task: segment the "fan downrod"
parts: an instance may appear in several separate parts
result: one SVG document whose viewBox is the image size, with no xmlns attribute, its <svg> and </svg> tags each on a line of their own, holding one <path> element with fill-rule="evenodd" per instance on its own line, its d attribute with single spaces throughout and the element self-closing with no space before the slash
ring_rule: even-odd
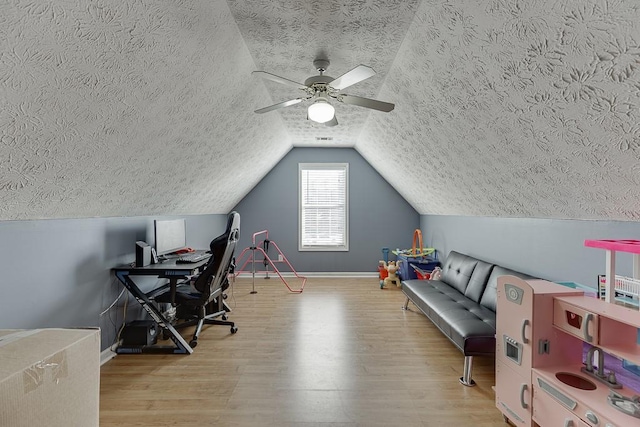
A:
<svg viewBox="0 0 640 427">
<path fill-rule="evenodd" d="M 324 75 L 324 73 L 330 65 L 330 61 L 327 59 L 316 59 L 312 62 L 314 66 L 320 74 L 316 76 L 312 76 L 305 80 L 305 86 L 313 89 L 313 93 L 317 92 L 318 90 L 322 91 L 326 91 L 326 85 L 335 79 L 329 76 Z"/>
<path fill-rule="evenodd" d="M 327 59 L 317 59 L 313 61 L 313 64 L 317 71 L 321 74 L 325 72 L 329 66 L 331 62 Z"/>
</svg>

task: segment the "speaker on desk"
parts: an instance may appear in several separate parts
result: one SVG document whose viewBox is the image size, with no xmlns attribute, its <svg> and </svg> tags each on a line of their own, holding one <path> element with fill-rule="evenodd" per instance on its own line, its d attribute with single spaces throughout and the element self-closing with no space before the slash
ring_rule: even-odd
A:
<svg viewBox="0 0 640 427">
<path fill-rule="evenodd" d="M 142 267 L 147 266 L 151 264 L 151 248 L 146 242 L 142 241 L 136 241 L 136 267 Z"/>
</svg>

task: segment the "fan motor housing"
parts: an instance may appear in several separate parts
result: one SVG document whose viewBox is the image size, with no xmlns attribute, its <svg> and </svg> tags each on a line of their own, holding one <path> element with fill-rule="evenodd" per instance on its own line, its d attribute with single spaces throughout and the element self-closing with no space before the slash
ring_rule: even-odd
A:
<svg viewBox="0 0 640 427">
<path fill-rule="evenodd" d="M 334 78 L 329 76 L 321 75 L 317 75 L 319 76 L 313 76 L 306 79 L 304 83 L 307 87 L 311 87 L 315 84 L 329 84 L 332 80 L 333 82 Z"/>
</svg>

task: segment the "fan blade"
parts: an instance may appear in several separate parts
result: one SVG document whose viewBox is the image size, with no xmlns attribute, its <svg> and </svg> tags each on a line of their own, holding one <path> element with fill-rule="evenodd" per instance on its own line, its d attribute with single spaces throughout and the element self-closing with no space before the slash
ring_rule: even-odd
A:
<svg viewBox="0 0 640 427">
<path fill-rule="evenodd" d="M 395 106 L 394 104 L 371 99 L 357 96 L 349 95 L 340 95 L 337 99 L 347 104 L 354 105 L 377 110 L 385 112 L 389 112 L 393 110 Z"/>
<path fill-rule="evenodd" d="M 279 83 L 291 86 L 298 88 L 305 88 L 305 85 L 273 74 L 267 72 L 261 71 L 253 71 L 252 74 L 257 75 L 263 78 Z"/>
<path fill-rule="evenodd" d="M 358 65 L 358 66 L 339 77 L 335 79 L 328 84 L 336 90 L 341 90 L 352 85 L 371 77 L 376 74 L 374 70 L 370 67 L 363 65 Z"/>
<path fill-rule="evenodd" d="M 338 124 L 338 122 L 336 116 L 334 115 L 333 119 L 329 121 L 324 123 L 324 125 L 330 127 L 337 126 Z"/>
<path fill-rule="evenodd" d="M 279 103 L 266 107 L 256 110 L 255 109 L 255 113 L 261 114 L 281 108 L 286 107 L 297 104 L 303 101 L 303 98 L 298 98 L 292 100 L 286 101 Z"/>
</svg>

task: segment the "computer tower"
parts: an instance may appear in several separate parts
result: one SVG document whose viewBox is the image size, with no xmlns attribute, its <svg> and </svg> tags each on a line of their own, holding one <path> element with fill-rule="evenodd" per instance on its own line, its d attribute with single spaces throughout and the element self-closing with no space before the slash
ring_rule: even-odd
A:
<svg viewBox="0 0 640 427">
<path fill-rule="evenodd" d="M 137 320 L 127 323 L 124 327 L 121 336 L 123 346 L 144 346 L 157 344 L 158 327 L 155 321 L 151 320 Z"/>
</svg>

